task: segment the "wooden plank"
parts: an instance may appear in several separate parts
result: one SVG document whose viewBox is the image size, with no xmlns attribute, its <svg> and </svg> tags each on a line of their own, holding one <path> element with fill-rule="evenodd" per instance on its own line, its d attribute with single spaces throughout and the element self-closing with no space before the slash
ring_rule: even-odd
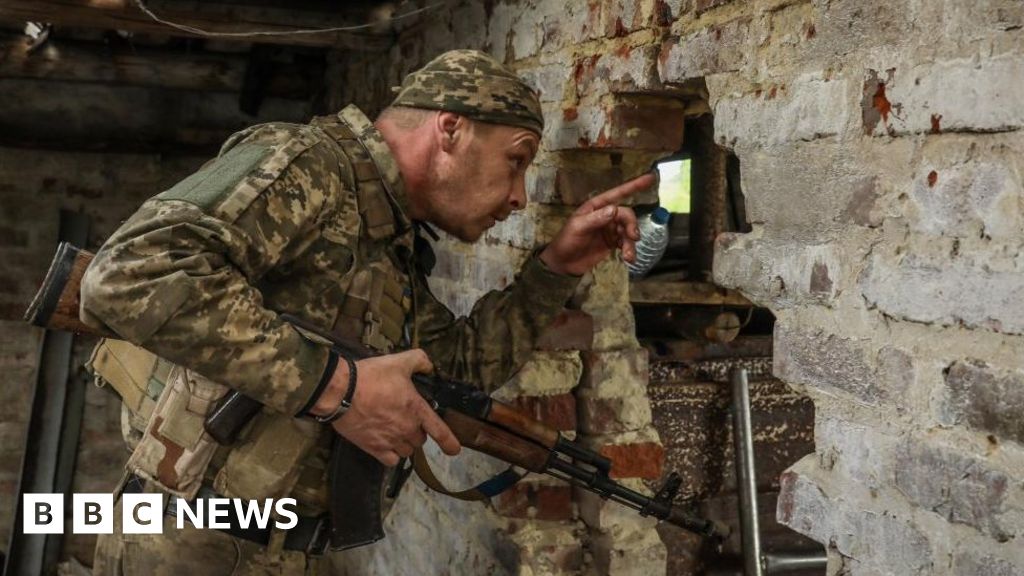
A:
<svg viewBox="0 0 1024 576">
<path fill-rule="evenodd" d="M 770 358 L 773 352 L 773 341 L 771 335 L 753 335 L 751 336 L 740 336 L 729 343 L 704 343 L 691 340 L 675 339 L 647 338 L 641 339 L 641 345 L 649 350 L 651 362 L 685 362 L 690 363 L 710 360 L 759 357 Z"/>
<path fill-rule="evenodd" d="M 630 286 L 630 301 L 634 304 L 681 304 L 704 305 L 748 306 L 754 305 L 738 292 L 709 283 L 701 282 L 675 282 L 653 281 L 633 281 Z"/>
<path fill-rule="evenodd" d="M 96 43 L 62 39 L 55 39 L 41 49 L 29 54 L 24 35 L 0 35 L 0 77 L 9 78 L 57 80 L 66 82 L 103 83 L 185 90 L 239 93 L 245 76 L 247 57 L 243 55 L 195 52 L 189 53 L 143 47 L 116 49 Z M 298 99 L 306 99 L 313 91 L 311 79 L 324 73 L 322 67 L 305 64 L 287 64 L 274 61 L 271 79 L 267 87 L 267 96 Z"/>
<path fill-rule="evenodd" d="M 238 110 L 237 95 L 220 92 L 171 92 L 153 88 L 7 78 L 0 78 L 0 145 L 7 146 L 64 150 L 122 152 L 159 152 L 210 155 L 231 133 L 251 125 L 269 121 L 302 122 L 308 120 L 307 105 L 298 101 L 269 98 L 264 101 L 258 116 L 252 117 Z"/>
<path fill-rule="evenodd" d="M 262 30 L 282 33 L 273 35 L 217 36 L 218 40 L 267 43 L 300 46 L 334 47 L 363 51 L 379 51 L 389 49 L 394 39 L 389 35 L 352 32 L 329 32 L 310 34 L 287 34 L 297 30 L 316 29 L 364 24 L 369 17 L 367 13 L 340 10 L 315 12 L 273 7 L 258 7 L 210 2 L 159 2 L 151 0 L 146 5 L 162 19 L 204 30 L 232 33 Z M 186 37 L 206 37 L 170 27 L 153 19 L 139 9 L 133 0 L 4 0 L 0 5 L 0 21 L 19 23 L 30 21 L 48 22 L 60 26 L 122 30 L 140 33 L 165 34 Z"/>
<path fill-rule="evenodd" d="M 711 115 L 703 115 L 687 123 L 688 148 L 692 151 L 692 204 L 691 208 L 688 273 L 694 278 L 704 279 L 711 277 L 715 239 L 727 228 L 727 194 L 728 186 L 726 177 L 727 157 L 725 149 L 717 145 L 714 136 L 714 122 Z"/>
</svg>

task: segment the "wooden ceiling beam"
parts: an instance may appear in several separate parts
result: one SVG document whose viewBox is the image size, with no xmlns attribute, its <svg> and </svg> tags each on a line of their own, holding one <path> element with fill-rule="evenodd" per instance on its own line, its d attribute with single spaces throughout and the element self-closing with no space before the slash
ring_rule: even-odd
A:
<svg viewBox="0 0 1024 576">
<path fill-rule="evenodd" d="M 21 35 L 0 34 L 0 77 L 163 88 L 168 89 L 238 93 L 242 89 L 248 58 L 245 54 L 217 54 L 198 51 L 189 53 L 149 47 L 116 48 L 97 43 L 55 38 L 38 50 L 29 53 L 26 38 Z M 271 62 L 272 73 L 265 92 L 268 96 L 299 99 L 308 98 L 324 72 L 323 67 L 309 64 Z"/>
<path fill-rule="evenodd" d="M 294 34 L 297 30 L 316 29 L 364 24 L 369 16 L 365 11 L 344 13 L 340 10 L 317 12 L 270 7 L 261 7 L 203 1 L 175 2 L 148 0 L 146 5 L 162 19 L 198 29 L 229 33 L 270 30 L 281 34 L 252 36 L 212 36 L 220 40 L 318 47 L 332 47 L 364 51 L 388 50 L 394 41 L 391 35 L 356 32 L 329 32 L 309 34 Z M 0 5 L 0 22 L 22 23 L 29 21 L 47 22 L 59 26 L 121 30 L 137 33 L 170 35 L 186 37 L 211 37 L 179 30 L 156 21 L 139 9 L 134 0 L 4 0 Z"/>
<path fill-rule="evenodd" d="M 157 88 L 77 83 L 73 84 L 55 80 L 0 78 L 0 146 L 89 151 L 126 151 L 135 148 L 141 151 L 172 151 L 191 153 L 214 153 L 231 133 L 252 125 L 267 122 L 302 122 L 309 119 L 309 104 L 300 101 L 266 97 L 257 116 L 252 116 L 239 111 L 237 94 L 222 92 L 172 92 Z"/>
</svg>

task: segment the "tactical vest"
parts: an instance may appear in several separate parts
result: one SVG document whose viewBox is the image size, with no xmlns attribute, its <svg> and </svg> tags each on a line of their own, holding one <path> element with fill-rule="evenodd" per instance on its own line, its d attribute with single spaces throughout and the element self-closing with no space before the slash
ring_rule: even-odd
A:
<svg viewBox="0 0 1024 576">
<path fill-rule="evenodd" d="M 167 492 L 192 499 L 204 482 L 223 496 L 250 499 L 296 497 L 303 513 L 317 513 L 326 509 L 327 460 L 335 432 L 328 426 L 263 409 L 244 429 L 233 446 L 218 446 L 202 428 L 206 416 L 227 388 L 187 369 L 161 359 L 143 349 L 123 341 L 103 340 L 97 345 L 88 364 L 99 385 L 109 384 L 123 397 L 122 429 L 132 454 L 127 465 L 131 471 L 159 484 Z M 316 118 L 310 125 L 332 146 L 339 160 L 339 174 L 348 190 L 355 190 L 361 226 L 360 238 L 350 270 L 339 285 L 333 288 L 335 308 L 332 331 L 341 336 L 357 339 L 382 353 L 416 342 L 414 321 L 412 334 L 406 334 L 407 319 L 415 308 L 409 273 L 412 269 L 413 232 L 396 229 L 395 208 L 376 166 L 364 145 L 338 116 Z M 330 242 L 336 222 L 327 221 L 321 231 L 321 237 Z"/>
</svg>

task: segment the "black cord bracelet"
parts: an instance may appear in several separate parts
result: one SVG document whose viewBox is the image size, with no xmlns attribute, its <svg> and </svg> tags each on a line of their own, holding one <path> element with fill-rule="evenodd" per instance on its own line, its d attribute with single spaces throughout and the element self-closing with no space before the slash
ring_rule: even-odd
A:
<svg viewBox="0 0 1024 576">
<path fill-rule="evenodd" d="M 348 388 L 344 397 L 337 408 L 331 414 L 323 416 L 316 416 L 315 420 L 320 423 L 330 423 L 336 420 L 346 413 L 351 406 L 355 391 L 357 379 L 357 370 L 355 361 L 348 357 L 339 355 L 339 357 L 345 361 L 348 367 L 349 374 L 348 377 Z"/>
</svg>

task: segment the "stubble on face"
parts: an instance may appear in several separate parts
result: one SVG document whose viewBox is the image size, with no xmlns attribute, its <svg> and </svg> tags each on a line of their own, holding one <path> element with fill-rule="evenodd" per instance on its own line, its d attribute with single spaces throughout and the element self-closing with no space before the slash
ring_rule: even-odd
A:
<svg viewBox="0 0 1024 576">
<path fill-rule="evenodd" d="M 459 204 L 466 202 L 472 192 L 467 184 L 474 178 L 472 157 L 479 157 L 479 151 L 468 151 L 460 161 L 432 164 L 428 181 L 433 201 L 428 207 L 431 221 L 447 233 L 465 242 L 476 242 L 487 229 L 466 218 L 465 206 Z"/>
<path fill-rule="evenodd" d="M 534 133 L 506 126 L 475 123 L 466 135 L 468 139 L 459 152 L 431 165 L 429 178 L 432 201 L 429 207 L 431 221 L 443 230 L 465 242 L 475 242 L 499 220 L 503 220 L 514 209 L 522 208 L 525 204 L 524 197 L 513 206 L 511 198 L 522 185 L 525 170 L 536 151 L 538 139 Z M 509 161 L 513 156 L 519 159 L 514 167 Z"/>
</svg>

